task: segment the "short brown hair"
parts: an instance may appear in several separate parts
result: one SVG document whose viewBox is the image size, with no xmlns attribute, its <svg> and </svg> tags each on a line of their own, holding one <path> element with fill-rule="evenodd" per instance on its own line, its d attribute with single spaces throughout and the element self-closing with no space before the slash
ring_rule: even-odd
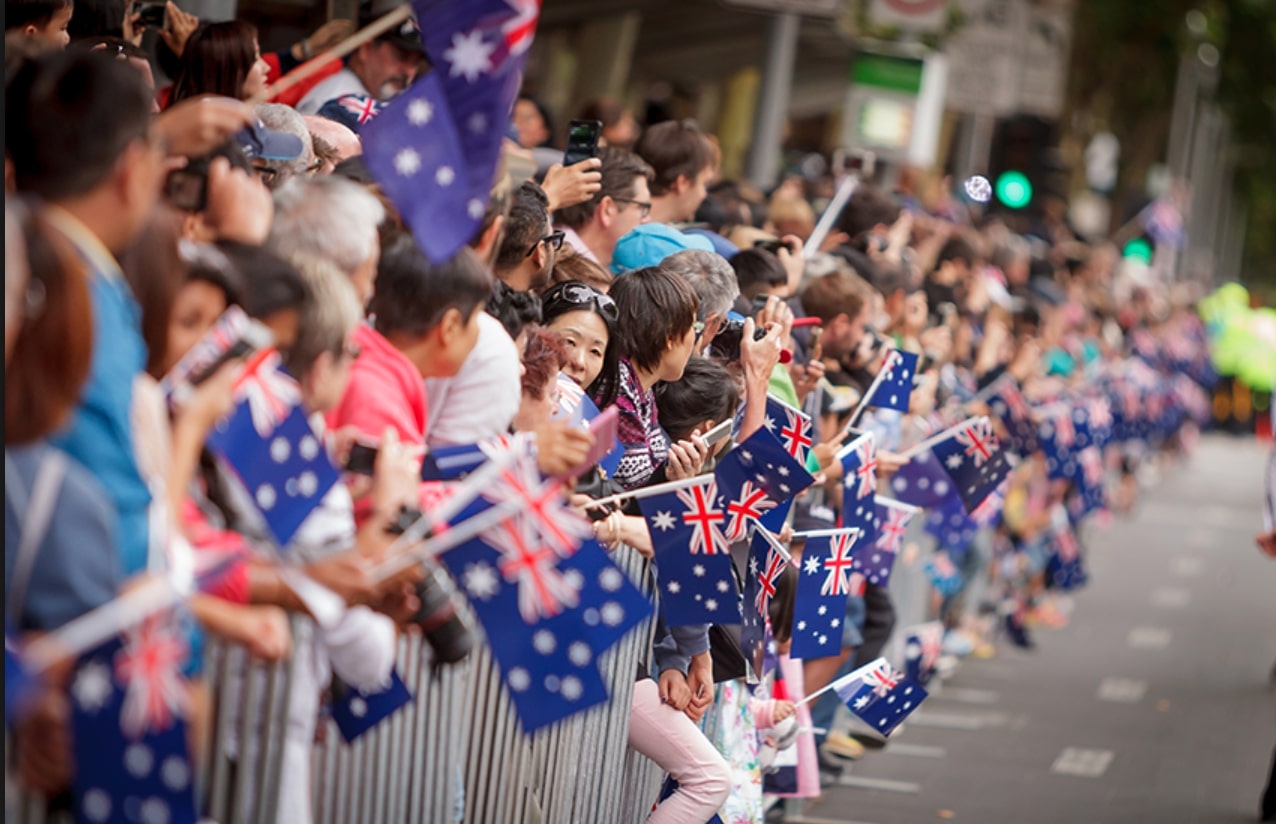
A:
<svg viewBox="0 0 1276 824">
<path fill-rule="evenodd" d="M 551 273 L 551 280 L 542 291 L 546 291 L 556 284 L 571 281 L 583 282 L 605 293 L 609 291 L 614 281 L 614 276 L 606 269 L 583 255 L 577 253 L 565 244 L 559 252 Z"/>
<path fill-rule="evenodd" d="M 636 146 L 636 152 L 655 170 L 651 186 L 653 196 L 659 196 L 671 191 L 680 175 L 692 179 L 714 164 L 716 149 L 707 137 L 692 120 L 662 122 L 650 127 L 643 133 Z"/>
<path fill-rule="evenodd" d="M 899 219 L 900 207 L 891 196 L 876 186 L 865 184 L 858 186 L 844 209 L 837 222 L 839 230 L 845 233 L 853 244 L 864 234 L 879 224 L 892 225 Z"/>
<path fill-rule="evenodd" d="M 655 370 L 670 342 L 686 334 L 696 321 L 699 303 L 696 293 L 685 279 L 658 267 L 646 267 L 626 274 L 616 279 L 609 294 L 617 304 L 618 316 L 615 326 L 621 354 L 629 358 L 641 369 Z"/>
<path fill-rule="evenodd" d="M 636 154 L 625 149 L 614 147 L 604 147 L 599 150 L 598 156 L 602 162 L 600 188 L 588 201 L 558 210 L 554 214 L 556 222 L 574 229 L 579 229 L 590 222 L 605 196 L 615 199 L 632 199 L 635 193 L 634 181 L 641 176 L 652 184 L 654 173 L 650 165 Z"/>
<path fill-rule="evenodd" d="M 84 383 L 89 374 L 93 352 L 93 315 L 85 268 L 68 243 L 35 212 L 30 212 L 22 219 L 30 272 L 26 313 L 5 373 L 5 446 L 25 444 L 36 440 L 59 428 L 78 403 Z"/>
<path fill-rule="evenodd" d="M 842 313 L 853 320 L 861 313 L 870 296 L 870 288 L 864 280 L 856 275 L 842 272 L 835 272 L 810 281 L 801 296 L 801 305 L 808 315 L 816 317 L 826 324 Z"/>
</svg>

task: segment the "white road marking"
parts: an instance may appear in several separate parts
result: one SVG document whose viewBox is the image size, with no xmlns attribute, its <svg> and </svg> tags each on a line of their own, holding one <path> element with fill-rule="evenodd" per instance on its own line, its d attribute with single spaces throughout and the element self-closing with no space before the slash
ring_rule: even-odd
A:
<svg viewBox="0 0 1276 824">
<path fill-rule="evenodd" d="M 1102 680 L 1098 688 L 1097 695 L 1099 700 L 1122 703 L 1136 703 L 1142 699 L 1146 693 L 1148 688 L 1147 682 L 1142 680 L 1114 677 L 1109 677 Z"/>
<path fill-rule="evenodd" d="M 991 690 L 968 688 L 961 688 L 945 687 L 940 691 L 932 694 L 931 698 L 938 698 L 949 699 L 963 703 L 989 705 L 997 703 L 1000 699 L 999 693 Z"/>
<path fill-rule="evenodd" d="M 1127 638 L 1128 645 L 1137 649 L 1165 649 L 1171 644 L 1172 633 L 1167 629 L 1156 627 L 1138 627 L 1131 630 Z"/>
<path fill-rule="evenodd" d="M 842 786 L 855 787 L 865 789 L 872 789 L 898 793 L 915 794 L 921 790 L 919 783 L 870 778 L 851 775 L 839 777 L 838 784 Z"/>
<path fill-rule="evenodd" d="M 1175 558 L 1171 563 L 1171 570 L 1173 574 L 1179 577 L 1186 578 L 1198 577 L 1204 573 L 1206 566 L 1204 560 L 1200 558 L 1188 556 Z"/>
<path fill-rule="evenodd" d="M 1102 776 L 1114 758 L 1112 751 L 1104 750 L 1096 750 L 1070 747 L 1064 749 L 1052 765 L 1051 771 L 1057 774 L 1085 777 L 1098 777 Z"/>
<path fill-rule="evenodd" d="M 946 749 L 942 747 L 925 745 L 898 743 L 893 742 L 880 752 L 884 753 L 903 756 L 939 759 L 946 758 Z"/>
<path fill-rule="evenodd" d="M 980 715 L 936 712 L 921 710 L 910 717 L 909 721 L 913 726 L 963 730 L 979 730 L 992 726 L 1004 726 L 1009 718 L 1003 713 L 987 713 Z"/>
<path fill-rule="evenodd" d="M 1154 591 L 1150 602 L 1157 607 L 1173 609 L 1180 609 L 1189 605 L 1191 601 L 1191 590 L 1179 588 L 1164 588 Z"/>
</svg>

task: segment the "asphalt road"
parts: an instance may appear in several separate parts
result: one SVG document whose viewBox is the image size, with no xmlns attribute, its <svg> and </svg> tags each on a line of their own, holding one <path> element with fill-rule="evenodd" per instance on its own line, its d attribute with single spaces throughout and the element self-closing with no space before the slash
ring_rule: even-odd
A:
<svg viewBox="0 0 1276 824">
<path fill-rule="evenodd" d="M 1144 491 L 1134 514 L 1088 536 L 1090 585 L 1076 595 L 1073 619 L 1065 629 L 1036 629 L 1037 650 L 1019 651 L 1004 645 L 990 661 L 967 660 L 882 751 L 868 753 L 843 778 L 789 821 L 895 824 L 948 820 L 992 824 L 1235 824 L 1254 821 L 1276 740 L 1276 688 L 1269 679 L 1276 659 L 1276 563 L 1259 554 L 1252 539 L 1260 526 L 1266 448 L 1253 441 L 1207 437 L 1190 460 Z"/>
</svg>

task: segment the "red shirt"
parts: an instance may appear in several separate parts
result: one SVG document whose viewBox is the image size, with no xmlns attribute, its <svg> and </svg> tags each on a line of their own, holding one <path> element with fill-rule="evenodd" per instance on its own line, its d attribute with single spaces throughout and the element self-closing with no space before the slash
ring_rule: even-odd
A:
<svg viewBox="0 0 1276 824">
<path fill-rule="evenodd" d="M 424 447 L 425 442 L 426 398 L 423 379 L 414 365 L 386 339 L 369 325 L 363 324 L 353 333 L 352 340 L 360 349 L 360 355 L 351 366 L 349 383 L 340 403 L 327 414 L 327 422 L 331 431 L 353 425 L 361 435 L 373 442 L 380 442 L 387 426 L 394 428 L 402 444 Z"/>
</svg>

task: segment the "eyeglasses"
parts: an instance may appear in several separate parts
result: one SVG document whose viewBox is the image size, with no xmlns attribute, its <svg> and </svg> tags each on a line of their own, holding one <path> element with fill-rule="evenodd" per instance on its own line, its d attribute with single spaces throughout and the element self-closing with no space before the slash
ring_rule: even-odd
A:
<svg viewBox="0 0 1276 824">
<path fill-rule="evenodd" d="M 555 251 L 561 249 L 565 238 L 565 232 L 562 230 L 557 230 L 548 235 L 541 238 L 527 251 L 526 257 L 530 257 L 536 250 L 542 244 L 548 243 Z"/>
<path fill-rule="evenodd" d="M 700 342 L 706 327 L 705 321 L 697 321 L 692 325 L 695 332 L 695 338 L 696 342 Z"/>
<path fill-rule="evenodd" d="M 278 170 L 267 166 L 253 164 L 253 170 L 258 176 L 261 182 L 268 186 L 274 182 L 278 175 Z"/>
<path fill-rule="evenodd" d="M 543 306 L 547 309 L 552 309 L 555 303 L 562 302 L 574 307 L 587 307 L 592 306 L 606 319 L 613 322 L 618 319 L 618 308 L 614 300 L 609 296 L 584 283 L 571 281 L 557 285 L 546 292 L 542 298 Z"/>
<path fill-rule="evenodd" d="M 351 361 L 357 360 L 361 354 L 361 347 L 353 343 L 348 342 L 342 345 L 339 351 L 339 355 L 343 356 Z"/>
<path fill-rule="evenodd" d="M 612 197 L 613 201 L 634 205 L 638 207 L 640 211 L 640 216 L 645 220 L 649 215 L 653 205 L 651 201 L 642 201 L 630 198 Z"/>
</svg>

